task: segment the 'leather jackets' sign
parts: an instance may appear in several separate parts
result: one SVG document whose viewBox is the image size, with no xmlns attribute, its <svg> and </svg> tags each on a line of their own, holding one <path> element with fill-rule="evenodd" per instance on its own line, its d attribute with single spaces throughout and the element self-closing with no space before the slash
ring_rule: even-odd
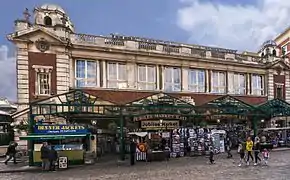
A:
<svg viewBox="0 0 290 180">
<path fill-rule="evenodd" d="M 86 128 L 84 126 L 78 125 L 38 125 L 34 126 L 34 133 L 37 134 L 69 134 L 67 133 L 74 134 L 84 134 L 88 132 Z"/>
<path fill-rule="evenodd" d="M 170 114 L 147 114 L 149 115 L 145 115 L 136 117 L 133 118 L 134 121 L 140 121 L 154 119 L 165 119 L 180 120 L 186 120 L 186 117 L 180 115 Z"/>
<path fill-rule="evenodd" d="M 165 121 L 161 123 L 159 122 L 161 121 L 141 121 L 141 128 L 148 129 L 174 129 L 179 127 L 179 121 Z"/>
</svg>

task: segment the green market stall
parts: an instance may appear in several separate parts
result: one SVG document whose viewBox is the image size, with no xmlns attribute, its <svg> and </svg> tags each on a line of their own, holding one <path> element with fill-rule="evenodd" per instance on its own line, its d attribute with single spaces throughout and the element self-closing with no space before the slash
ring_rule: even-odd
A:
<svg viewBox="0 0 290 180">
<path fill-rule="evenodd" d="M 38 146 L 35 146 L 35 142 L 47 140 L 53 141 L 64 142 L 74 138 L 85 139 L 90 136 L 89 132 L 75 133 L 55 133 L 41 132 L 36 129 L 40 125 L 36 121 L 37 117 L 41 116 L 47 119 L 57 119 L 61 118 L 66 121 L 61 125 L 70 124 L 87 124 L 94 120 L 104 120 L 108 122 L 112 120 L 116 121 L 119 129 L 118 134 L 120 145 L 120 159 L 124 161 L 125 155 L 125 127 L 131 122 L 137 124 L 133 120 L 141 116 L 156 114 L 173 114 L 186 117 L 186 120 L 181 121 L 181 127 L 194 122 L 199 119 L 207 119 L 208 116 L 229 115 L 241 116 L 246 117 L 252 124 L 252 128 L 254 131 L 254 135 L 257 135 L 257 122 L 262 119 L 266 119 L 266 116 L 277 116 L 277 112 L 288 115 L 289 108 L 275 108 L 276 104 L 280 104 L 285 101 L 280 100 L 270 101 L 260 106 L 253 106 L 245 103 L 229 95 L 223 96 L 207 103 L 203 105 L 197 106 L 188 103 L 178 98 L 165 93 L 156 93 L 156 95 L 145 97 L 142 99 L 126 104 L 119 105 L 103 100 L 99 97 L 94 96 L 82 90 L 73 90 L 66 93 L 57 95 L 44 99 L 30 103 L 29 110 L 29 135 L 21 138 L 28 140 L 28 144 L 30 159 L 30 165 L 34 165 L 34 159 L 37 163 L 39 160 L 37 153 Z M 264 113 L 266 111 L 269 113 Z"/>
<path fill-rule="evenodd" d="M 67 157 L 69 164 L 84 164 L 84 153 L 88 150 L 89 144 L 90 132 L 84 126 L 78 125 L 51 125 L 45 124 L 47 125 L 34 125 L 34 132 L 26 136 L 19 137 L 22 140 L 27 140 L 33 143 L 33 164 L 41 164 L 41 152 L 40 150 L 43 142 L 48 142 L 49 146 L 54 146 L 55 150 L 58 152 L 58 156 Z"/>
</svg>

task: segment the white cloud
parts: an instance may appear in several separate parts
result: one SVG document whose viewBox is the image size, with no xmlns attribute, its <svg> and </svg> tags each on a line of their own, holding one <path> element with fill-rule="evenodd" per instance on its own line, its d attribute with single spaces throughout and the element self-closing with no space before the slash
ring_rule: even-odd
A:
<svg viewBox="0 0 290 180">
<path fill-rule="evenodd" d="M 180 0 L 183 6 L 178 10 L 177 17 L 177 25 L 188 33 L 190 37 L 189 40 L 192 43 L 196 43 L 206 45 L 214 45 L 227 48 L 242 50 L 257 50 L 262 43 L 267 40 L 272 39 L 285 30 L 289 26 L 290 8 L 290 1 L 284 0 L 260 0 L 254 5 L 237 5 L 215 4 L 201 0 Z"/>
<path fill-rule="evenodd" d="M 5 97 L 9 99 L 10 100 L 15 101 L 16 99 L 16 58 L 14 57 L 8 57 L 8 47 L 3 45 L 1 46 L 0 47 L 0 97 Z"/>
</svg>

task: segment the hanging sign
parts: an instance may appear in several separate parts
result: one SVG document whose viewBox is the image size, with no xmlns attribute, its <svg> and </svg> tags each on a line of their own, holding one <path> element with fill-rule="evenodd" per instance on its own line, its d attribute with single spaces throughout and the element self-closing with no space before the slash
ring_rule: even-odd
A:
<svg viewBox="0 0 290 180">
<path fill-rule="evenodd" d="M 186 120 L 187 118 L 187 117 L 179 115 L 173 114 L 146 114 L 148 115 L 144 115 L 138 116 L 133 118 L 134 121 L 140 121 L 154 119 L 165 119 L 180 120 Z"/>
<path fill-rule="evenodd" d="M 84 134 L 88 133 L 88 131 L 84 126 L 80 125 L 35 125 L 34 128 L 34 134 Z"/>
<path fill-rule="evenodd" d="M 161 123 L 159 122 L 161 121 L 141 121 L 141 128 L 148 129 L 174 129 L 179 127 L 179 121 L 165 121 Z"/>
</svg>

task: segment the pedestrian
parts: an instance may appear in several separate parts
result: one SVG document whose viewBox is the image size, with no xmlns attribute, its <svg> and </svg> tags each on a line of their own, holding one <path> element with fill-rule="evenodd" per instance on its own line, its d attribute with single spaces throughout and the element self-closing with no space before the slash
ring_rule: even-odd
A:
<svg viewBox="0 0 290 180">
<path fill-rule="evenodd" d="M 252 156 L 253 146 L 253 142 L 251 138 L 252 137 L 248 137 L 246 142 L 246 146 L 247 160 L 247 165 L 249 165 L 249 159 L 250 157 L 252 161 L 254 161 L 253 154 Z"/>
<path fill-rule="evenodd" d="M 49 153 L 49 159 L 50 167 L 50 171 L 55 171 L 56 166 L 55 166 L 58 156 L 57 152 L 54 147 L 55 146 L 51 146 L 51 149 Z"/>
<path fill-rule="evenodd" d="M 266 166 L 267 164 L 268 166 L 268 161 L 270 154 L 269 152 L 265 147 L 262 153 L 263 159 L 263 160 Z"/>
<path fill-rule="evenodd" d="M 261 163 L 261 160 L 259 156 L 260 150 L 261 152 L 260 138 L 259 137 L 255 137 L 254 151 L 254 155 L 255 161 L 254 166 L 256 166 L 258 162 L 258 159 Z"/>
<path fill-rule="evenodd" d="M 16 164 L 17 164 L 16 159 L 16 155 L 17 151 L 16 148 L 18 144 L 14 142 L 11 142 L 7 149 L 7 150 L 6 154 L 7 158 L 4 163 L 5 163 L 6 166 L 9 160 L 10 161 L 13 157 L 13 163 Z"/>
<path fill-rule="evenodd" d="M 210 149 L 209 160 L 210 164 L 214 164 L 215 163 L 214 156 L 214 151 L 213 147 L 210 147 Z"/>
<path fill-rule="evenodd" d="M 227 157 L 228 158 L 232 158 L 231 149 L 232 144 L 230 138 L 228 137 L 227 136 L 226 143 Z"/>
<path fill-rule="evenodd" d="M 41 148 L 41 154 L 42 166 L 42 170 L 44 171 L 48 171 L 50 167 L 49 156 L 50 151 L 48 147 L 48 143 L 47 142 L 43 142 L 43 144 Z"/>
<path fill-rule="evenodd" d="M 239 166 L 243 166 L 242 165 L 245 160 L 245 149 L 243 144 L 241 143 L 239 143 L 238 150 L 238 152 L 240 156 L 240 162 L 238 166 L 241 167 Z"/>
<path fill-rule="evenodd" d="M 136 144 L 132 138 L 132 140 L 130 144 L 130 165 L 135 165 L 135 160 L 136 148 Z"/>
</svg>

